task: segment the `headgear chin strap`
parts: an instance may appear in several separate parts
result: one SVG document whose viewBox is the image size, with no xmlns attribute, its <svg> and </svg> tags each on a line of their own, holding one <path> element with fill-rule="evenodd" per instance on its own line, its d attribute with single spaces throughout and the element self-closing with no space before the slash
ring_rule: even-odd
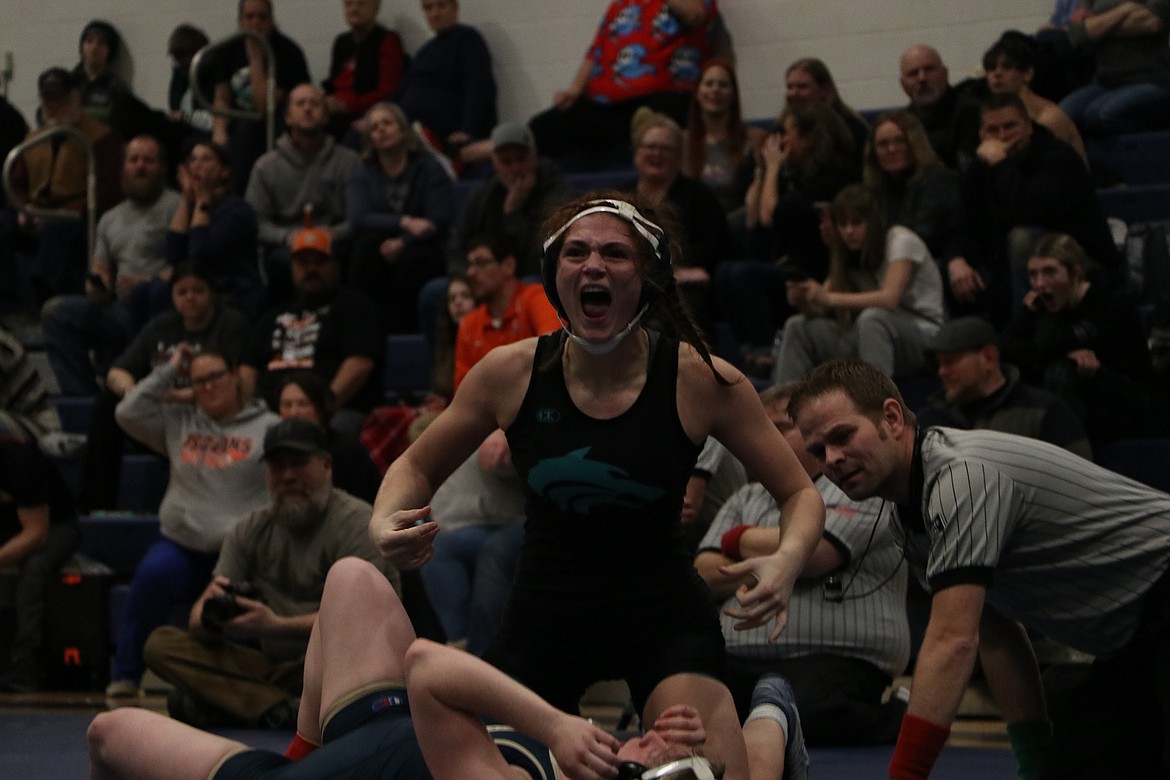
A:
<svg viewBox="0 0 1170 780">
<path fill-rule="evenodd" d="M 613 351 L 628 335 L 634 328 L 648 309 L 648 305 L 643 305 L 636 315 L 624 329 L 604 342 L 598 343 L 589 341 L 571 332 L 566 322 L 562 320 L 562 327 L 568 338 L 587 353 L 593 355 L 606 355 Z"/>
<path fill-rule="evenodd" d="M 563 320 L 566 315 L 556 287 L 556 271 L 559 257 L 550 255 L 552 248 L 575 222 L 588 215 L 600 213 L 612 214 L 630 223 L 639 234 L 649 242 L 661 267 L 665 267 L 669 279 L 673 280 L 668 242 L 664 231 L 656 224 L 645 217 L 631 204 L 625 201 L 612 199 L 600 199 L 587 202 L 585 208 L 573 216 L 543 242 L 541 272 L 546 295 Z M 644 284 L 642 298 L 644 309 L 652 305 L 661 293 L 656 284 Z"/>
</svg>

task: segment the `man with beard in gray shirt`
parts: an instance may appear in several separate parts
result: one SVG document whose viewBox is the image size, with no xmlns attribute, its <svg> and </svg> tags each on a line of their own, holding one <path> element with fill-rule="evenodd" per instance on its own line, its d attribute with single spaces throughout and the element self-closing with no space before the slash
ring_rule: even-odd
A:
<svg viewBox="0 0 1170 780">
<path fill-rule="evenodd" d="M 365 532 L 372 506 L 332 486 L 332 463 L 324 430 L 307 420 L 291 419 L 275 424 L 265 436 L 263 458 L 267 462 L 270 503 L 238 523 L 225 540 L 210 584 L 192 607 L 187 630 L 168 625 L 152 632 L 145 649 L 146 666 L 177 688 L 167 697 L 170 716 L 200 728 L 229 727 L 291 729 L 295 726 L 309 635 L 317 614 L 327 572 L 333 563 L 346 556 L 362 557 L 378 566 L 398 590 L 399 573 L 379 557 Z"/>
</svg>

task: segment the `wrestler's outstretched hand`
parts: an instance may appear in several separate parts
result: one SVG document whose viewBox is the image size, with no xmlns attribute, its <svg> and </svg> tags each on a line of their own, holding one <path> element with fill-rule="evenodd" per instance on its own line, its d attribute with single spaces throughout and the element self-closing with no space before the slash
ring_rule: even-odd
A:
<svg viewBox="0 0 1170 780">
<path fill-rule="evenodd" d="M 563 774 L 571 780 L 597 780 L 617 777 L 617 751 L 621 743 L 610 734 L 579 717 L 566 715 L 554 730 L 549 746 Z"/>
<path fill-rule="evenodd" d="M 724 613 L 740 621 L 733 626 L 737 630 L 744 630 L 762 625 L 774 615 L 777 623 L 769 635 L 769 641 L 775 641 L 786 626 L 788 605 L 795 583 L 803 564 L 785 551 L 779 550 L 772 555 L 752 558 L 737 563 L 719 567 L 720 574 L 738 578 L 750 578 L 749 582 L 740 585 L 735 594 L 740 607 L 724 609 Z"/>
<path fill-rule="evenodd" d="M 427 520 L 431 511 L 430 505 L 419 509 L 402 510 L 396 511 L 390 516 L 390 522 L 371 529 L 371 540 L 382 556 L 399 569 L 417 569 L 424 565 L 433 555 L 433 542 L 440 529 L 436 523 Z"/>
</svg>

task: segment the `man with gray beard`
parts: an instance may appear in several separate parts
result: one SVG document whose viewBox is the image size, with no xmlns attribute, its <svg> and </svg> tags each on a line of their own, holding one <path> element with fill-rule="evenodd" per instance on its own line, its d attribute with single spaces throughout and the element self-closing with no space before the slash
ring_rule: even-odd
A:
<svg viewBox="0 0 1170 780">
<path fill-rule="evenodd" d="M 244 518 L 225 539 L 211 582 L 190 610 L 188 628 L 168 626 L 155 630 L 146 642 L 145 664 L 176 688 L 167 696 L 170 716 L 200 728 L 261 728 L 290 729 L 295 727 L 308 639 L 318 611 L 327 572 L 335 560 L 352 555 L 374 562 L 399 591 L 399 574 L 375 552 L 366 530 L 372 506 L 332 486 L 332 463 L 324 430 L 307 420 L 287 419 L 273 426 L 265 436 L 263 458 L 267 462 L 270 505 Z"/>
</svg>

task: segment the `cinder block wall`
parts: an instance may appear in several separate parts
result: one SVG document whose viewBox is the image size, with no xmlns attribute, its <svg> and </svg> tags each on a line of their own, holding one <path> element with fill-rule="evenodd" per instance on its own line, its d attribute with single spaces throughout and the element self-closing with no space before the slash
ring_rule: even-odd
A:
<svg viewBox="0 0 1170 780">
<path fill-rule="evenodd" d="M 746 115 L 759 118 L 777 113 L 782 103 L 782 70 L 797 57 L 819 56 L 830 65 L 847 102 L 860 109 L 898 105 L 905 101 L 897 83 L 897 57 L 906 46 L 921 41 L 937 46 L 955 79 L 974 72 L 981 54 L 1004 29 L 1034 30 L 1049 17 L 1052 0 L 884 0 L 724 0 L 720 5 L 736 45 Z M 5 0 L 0 53 L 12 51 L 15 68 L 8 98 L 31 120 L 36 107 L 35 77 L 49 65 L 76 65 L 78 36 L 88 19 L 105 18 L 123 34 L 129 61 L 127 75 L 136 92 L 151 105 L 163 106 L 170 73 L 164 45 L 170 32 L 179 22 L 194 22 L 214 40 L 235 31 L 236 3 L 232 0 L 199 3 L 181 0 Z M 547 106 L 554 92 L 568 84 L 607 4 L 602 0 L 462 0 L 460 19 L 481 29 L 492 49 L 496 76 L 501 86 L 500 115 L 505 119 L 524 118 Z M 277 23 L 304 48 L 314 80 L 325 76 L 331 40 L 345 25 L 338 0 L 274 0 Z M 412 52 L 430 35 L 417 2 L 383 0 L 381 22 L 398 30 Z"/>
</svg>

